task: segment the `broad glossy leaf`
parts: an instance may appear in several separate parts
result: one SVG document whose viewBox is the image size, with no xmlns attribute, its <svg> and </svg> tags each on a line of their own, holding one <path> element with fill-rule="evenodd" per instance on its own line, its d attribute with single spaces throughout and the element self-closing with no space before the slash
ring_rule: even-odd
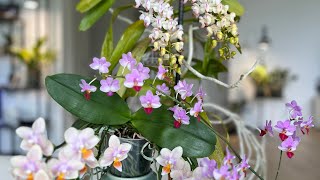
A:
<svg viewBox="0 0 320 180">
<path fill-rule="evenodd" d="M 150 38 L 147 37 L 136 44 L 132 51 L 132 56 L 136 59 L 137 63 L 141 61 L 141 59 L 145 53 L 151 41 Z M 119 89 L 118 93 L 122 98 L 125 93 L 127 89 L 123 84 L 124 83 L 124 79 L 120 79 L 120 91 Z M 117 76 L 123 75 L 125 76 L 129 71 L 128 69 L 124 69 L 121 65 L 117 73 Z"/>
<path fill-rule="evenodd" d="M 232 12 L 234 12 L 237 16 L 241 16 L 243 15 L 245 10 L 244 11 L 244 7 L 237 1 L 239 0 L 222 0 L 222 3 L 225 5 L 229 5 L 229 10 L 227 11 Z"/>
<path fill-rule="evenodd" d="M 101 2 L 97 4 L 94 8 L 90 9 L 85 16 L 81 21 L 80 23 L 79 30 L 84 31 L 85 31 L 91 27 L 100 17 L 104 15 L 113 4 L 116 1 L 114 0 L 102 0 Z"/>
<path fill-rule="evenodd" d="M 86 12 L 95 6 L 100 2 L 103 0 L 80 0 L 80 2 L 78 3 L 76 7 L 77 11 L 78 11 L 82 13 Z"/>
<path fill-rule="evenodd" d="M 114 50 L 110 59 L 111 65 L 109 68 L 110 72 L 115 68 L 119 61 L 123 53 L 126 53 L 132 49 L 135 45 L 138 40 L 139 40 L 145 29 L 144 22 L 141 20 L 139 20 L 129 26 L 125 31 L 121 37 L 117 45 Z"/>
<path fill-rule="evenodd" d="M 95 124 L 114 125 L 120 125 L 125 123 L 130 120 L 130 111 L 125 101 L 115 93 L 113 96 L 109 97 L 104 93 L 98 90 L 91 94 L 91 98 L 88 102 L 83 96 L 83 92 L 81 94 L 79 85 L 81 79 L 85 79 L 88 83 L 91 80 L 80 75 L 66 74 L 58 74 L 51 76 L 47 76 L 45 82 L 47 90 L 51 97 L 59 104 L 65 109 L 77 117 L 84 121 Z M 95 82 L 94 85 L 99 88 L 99 82 Z"/>
<path fill-rule="evenodd" d="M 172 149 L 180 145 L 183 149 L 183 155 L 187 157 L 206 157 L 210 156 L 213 152 L 215 147 L 216 141 L 216 137 L 214 133 L 206 125 L 194 118 L 190 118 L 190 125 L 183 125 L 178 129 L 173 127 L 174 118 L 172 116 L 172 112 L 168 111 L 168 107 L 163 106 L 155 110 L 149 115 L 146 114 L 143 109 L 141 109 L 133 115 L 132 124 L 140 133 L 150 141 L 156 144 L 161 147 Z"/>
</svg>

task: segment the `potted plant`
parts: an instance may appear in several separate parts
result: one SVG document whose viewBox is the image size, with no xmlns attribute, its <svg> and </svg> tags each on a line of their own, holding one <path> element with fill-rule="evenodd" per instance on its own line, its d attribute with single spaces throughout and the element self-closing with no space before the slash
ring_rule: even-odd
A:
<svg viewBox="0 0 320 180">
<path fill-rule="evenodd" d="M 41 65 L 52 62 L 55 58 L 55 54 L 52 50 L 48 49 L 44 49 L 45 44 L 48 40 L 44 37 L 38 39 L 31 49 L 11 47 L 10 49 L 10 53 L 15 56 L 22 62 L 27 66 L 27 88 L 36 88 L 36 89 L 40 88 Z"/>
</svg>

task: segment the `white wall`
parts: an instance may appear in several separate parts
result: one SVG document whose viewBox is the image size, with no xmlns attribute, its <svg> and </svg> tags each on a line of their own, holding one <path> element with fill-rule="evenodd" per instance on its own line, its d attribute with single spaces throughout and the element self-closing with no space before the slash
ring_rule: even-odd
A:
<svg viewBox="0 0 320 180">
<path fill-rule="evenodd" d="M 315 89 L 318 77 L 320 77 L 320 50 L 320 35 L 319 37 L 320 28 L 319 17 L 320 13 L 319 11 L 320 1 L 316 0 L 301 1 L 293 0 L 240 0 L 246 9 L 246 13 L 242 18 L 239 27 L 241 41 L 244 48 L 244 55 L 235 60 L 230 61 L 231 75 L 233 81 L 246 69 L 250 67 L 254 61 L 254 58 L 257 54 L 257 44 L 261 37 L 261 29 L 263 25 L 268 26 L 269 36 L 272 40 L 272 48 L 268 51 L 266 63 L 269 68 L 276 67 L 289 68 L 291 72 L 298 76 L 298 79 L 287 86 L 283 100 L 284 101 L 295 99 L 300 103 L 303 108 L 305 116 L 311 114 L 311 102 L 316 93 Z M 240 90 L 234 90 L 230 97 L 234 99 L 235 94 L 239 94 Z M 249 84 L 244 91 L 253 91 Z M 244 82 L 242 87 L 244 87 L 249 82 Z M 284 108 L 282 106 L 273 108 Z"/>
</svg>

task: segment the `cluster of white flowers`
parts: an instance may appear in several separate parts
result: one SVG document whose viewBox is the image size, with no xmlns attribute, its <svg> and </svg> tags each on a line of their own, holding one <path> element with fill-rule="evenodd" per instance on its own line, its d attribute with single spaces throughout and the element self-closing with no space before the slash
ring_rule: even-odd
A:
<svg viewBox="0 0 320 180">
<path fill-rule="evenodd" d="M 161 50 L 161 55 L 165 55 L 165 49 L 168 48 L 174 47 L 176 51 L 180 52 L 183 48 L 183 28 L 180 24 L 179 26 L 177 18 L 173 18 L 173 8 L 170 4 L 163 0 L 135 0 L 136 4 L 136 8 L 142 6 L 145 10 L 141 12 L 140 19 L 144 21 L 145 26 L 147 27 L 151 24 L 153 28 L 152 32 L 149 37 L 152 41 L 154 46 L 154 50 Z"/>
<path fill-rule="evenodd" d="M 233 36 L 237 36 L 238 34 L 238 29 L 236 24 L 235 23 L 234 19 L 237 15 L 233 12 L 229 13 L 228 11 L 230 6 L 226 5 L 222 5 L 221 0 L 191 0 L 192 4 L 192 8 L 194 15 L 198 18 L 202 28 L 206 28 L 208 32 L 208 36 L 212 36 L 214 34 L 218 39 L 222 39 L 222 33 L 230 32 Z"/>
</svg>

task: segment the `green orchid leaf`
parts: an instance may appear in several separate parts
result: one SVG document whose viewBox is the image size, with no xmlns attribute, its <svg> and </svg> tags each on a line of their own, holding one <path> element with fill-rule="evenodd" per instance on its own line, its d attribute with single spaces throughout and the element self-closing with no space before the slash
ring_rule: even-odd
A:
<svg viewBox="0 0 320 180">
<path fill-rule="evenodd" d="M 120 125 L 125 123 L 129 121 L 131 114 L 128 106 L 124 100 L 115 93 L 114 95 L 109 97 L 104 93 L 98 90 L 91 94 L 91 99 L 87 100 L 83 97 L 83 93 L 80 92 L 80 80 L 83 79 L 88 82 L 91 80 L 80 75 L 68 74 L 58 74 L 51 76 L 47 76 L 45 82 L 47 90 L 50 95 L 55 101 L 72 114 L 84 121 L 94 124 L 113 125 Z M 99 82 L 92 83 L 97 87 L 99 87 Z"/>
<path fill-rule="evenodd" d="M 140 38 L 144 31 L 145 30 L 144 21 L 140 20 L 132 24 L 127 28 L 123 34 L 114 50 L 110 59 L 111 65 L 109 68 L 110 72 L 115 68 L 119 61 L 123 53 L 127 53 L 129 51 L 134 47 L 136 43 Z"/>
<path fill-rule="evenodd" d="M 110 59 L 113 51 L 113 29 L 111 24 L 109 28 L 109 29 L 106 34 L 102 47 L 101 53 L 101 57 L 105 57 L 107 60 Z"/>
<path fill-rule="evenodd" d="M 148 37 L 144 39 L 140 41 L 139 41 L 133 49 L 132 51 L 132 55 L 136 60 L 138 64 L 140 62 L 148 47 L 151 41 Z M 118 94 L 121 96 L 119 97 L 123 97 L 127 90 L 127 89 L 123 84 L 125 80 L 124 79 L 120 79 L 119 81 L 120 87 L 120 91 L 119 89 Z M 122 75 L 124 76 L 129 73 L 129 70 L 121 66 L 118 71 L 117 74 L 117 76 L 121 76 Z"/>
<path fill-rule="evenodd" d="M 114 0 L 102 0 L 101 2 L 96 5 L 96 6 L 89 10 L 83 19 L 81 20 L 79 28 L 80 31 L 85 31 L 89 29 L 96 21 L 106 13 L 113 4 L 116 1 Z"/>
<path fill-rule="evenodd" d="M 227 11 L 232 12 L 234 12 L 237 16 L 241 16 L 243 15 L 245 10 L 243 6 L 237 1 L 239 0 L 222 0 L 222 4 L 227 5 L 229 5 L 229 10 Z"/>
<path fill-rule="evenodd" d="M 101 57 L 105 57 L 107 60 L 110 59 L 113 51 L 113 25 L 120 12 L 121 12 L 130 8 L 134 5 L 131 4 L 129 5 L 123 6 L 116 8 L 112 14 L 111 20 L 108 31 L 107 32 L 105 36 L 104 41 L 102 47 L 101 53 Z"/>
<path fill-rule="evenodd" d="M 179 128 L 174 128 L 173 123 L 174 123 L 174 119 L 171 112 L 168 110 L 168 107 L 163 106 L 157 109 L 154 109 L 152 113 L 147 115 L 142 108 L 134 114 L 131 122 L 134 127 L 146 138 L 153 143 L 157 144 L 159 147 L 172 149 L 180 145 L 183 149 L 183 155 L 187 157 L 191 157 L 195 158 L 202 157 L 206 157 L 210 156 L 213 152 L 215 148 L 216 141 L 216 137 L 214 133 L 206 125 L 199 121 L 191 116 L 189 125 L 183 125 Z"/>
<path fill-rule="evenodd" d="M 79 0 L 81 1 L 77 4 L 76 9 L 78 12 L 83 13 L 88 11 L 98 4 L 98 3 L 102 1 L 103 0 Z"/>
</svg>

